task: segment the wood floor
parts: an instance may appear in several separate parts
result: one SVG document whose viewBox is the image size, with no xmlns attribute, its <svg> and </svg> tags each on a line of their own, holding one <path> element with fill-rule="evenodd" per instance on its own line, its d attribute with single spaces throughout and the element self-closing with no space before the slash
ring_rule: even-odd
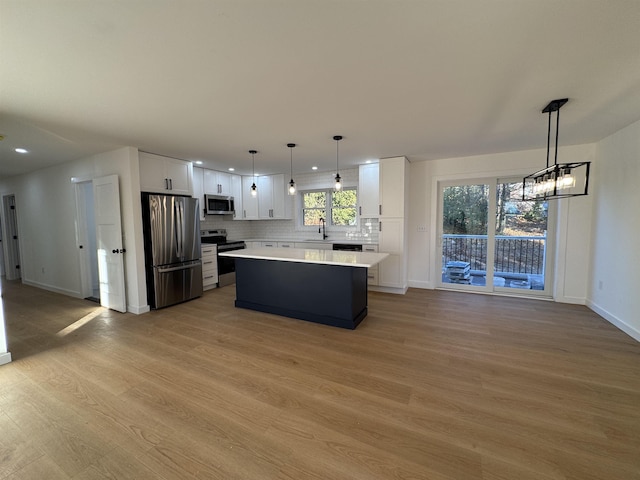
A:
<svg viewBox="0 0 640 480">
<path fill-rule="evenodd" d="M 405 296 L 369 293 L 369 315 L 355 332 L 233 308 L 234 287 L 209 291 L 200 299 L 175 307 L 138 316 L 107 311 L 88 301 L 70 298 L 3 280 L 2 293 L 13 363 L 0 367 L 0 479 L 182 479 L 438 479 L 546 480 L 551 479 L 640 479 L 640 345 L 583 306 L 441 291 L 411 290 Z"/>
</svg>

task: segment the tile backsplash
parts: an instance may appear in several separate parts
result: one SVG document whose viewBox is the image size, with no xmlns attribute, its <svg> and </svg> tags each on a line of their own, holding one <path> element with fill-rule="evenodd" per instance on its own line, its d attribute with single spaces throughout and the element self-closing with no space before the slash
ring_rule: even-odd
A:
<svg viewBox="0 0 640 480">
<path fill-rule="evenodd" d="M 301 240 L 315 239 L 322 240 L 322 235 L 315 230 L 295 230 L 296 220 L 251 220 L 235 221 L 226 216 L 215 216 L 209 215 L 201 224 L 201 230 L 218 229 L 226 229 L 228 238 L 232 240 L 238 239 Z M 327 227 L 328 240 L 335 241 L 358 241 L 378 243 L 378 218 L 360 219 L 360 226 L 339 230 L 332 230 L 331 227 Z"/>
</svg>

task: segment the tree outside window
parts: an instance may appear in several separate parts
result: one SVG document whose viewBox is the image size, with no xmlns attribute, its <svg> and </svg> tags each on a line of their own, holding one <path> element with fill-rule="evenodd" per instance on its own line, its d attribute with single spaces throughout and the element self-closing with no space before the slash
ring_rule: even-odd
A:
<svg viewBox="0 0 640 480">
<path fill-rule="evenodd" d="M 314 191 L 302 192 L 303 202 L 303 226 L 317 226 L 321 224 L 320 218 L 326 219 L 327 223 L 333 226 L 352 226 L 357 225 L 357 190 L 354 188 L 348 188 L 338 192 L 330 190 Z"/>
</svg>

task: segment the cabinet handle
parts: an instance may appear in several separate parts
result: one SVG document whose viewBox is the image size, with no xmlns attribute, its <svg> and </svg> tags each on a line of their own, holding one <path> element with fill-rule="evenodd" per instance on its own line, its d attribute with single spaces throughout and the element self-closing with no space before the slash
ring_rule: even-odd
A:
<svg viewBox="0 0 640 480">
<path fill-rule="evenodd" d="M 243 218 L 246 218 L 246 210 L 243 210 Z"/>
<path fill-rule="evenodd" d="M 172 190 L 172 179 L 169 179 L 169 184 L 170 188 L 168 189 Z"/>
<path fill-rule="evenodd" d="M 207 279 L 214 278 L 214 276 L 212 275 L 208 276 L 206 276 L 204 277 L 205 281 Z"/>
<path fill-rule="evenodd" d="M 379 215 L 382 215 L 382 206 L 383 205 L 379 204 Z"/>
<path fill-rule="evenodd" d="M 204 265 L 211 264 L 213 264 L 213 261 L 207 261 L 203 262 Z"/>
<path fill-rule="evenodd" d="M 361 217 L 362 213 L 362 208 L 363 207 L 359 206 L 359 214 Z"/>
<path fill-rule="evenodd" d="M 168 179 L 166 178 L 164 179 L 165 183 L 165 190 L 169 190 L 169 188 Z"/>
<path fill-rule="evenodd" d="M 379 225 L 379 232 L 383 231 L 382 230 L 382 223 L 380 220 Z"/>
</svg>

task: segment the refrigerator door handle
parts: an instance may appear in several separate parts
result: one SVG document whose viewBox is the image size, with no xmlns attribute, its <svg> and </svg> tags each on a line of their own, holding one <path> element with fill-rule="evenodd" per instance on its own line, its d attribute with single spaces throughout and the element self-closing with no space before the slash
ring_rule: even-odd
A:
<svg viewBox="0 0 640 480">
<path fill-rule="evenodd" d="M 167 273 L 180 270 L 183 270 L 195 268 L 200 265 L 199 261 L 198 263 L 194 263 L 189 265 L 182 265 L 173 267 L 163 268 L 157 268 L 157 272 L 160 273 Z"/>
<path fill-rule="evenodd" d="M 181 204 L 178 199 L 174 199 L 173 206 L 174 204 L 174 213 L 175 217 L 174 228 L 174 232 L 176 240 L 176 254 L 179 259 L 182 260 L 184 259 L 183 252 L 183 238 L 182 240 L 183 222 L 181 216 Z"/>
</svg>

